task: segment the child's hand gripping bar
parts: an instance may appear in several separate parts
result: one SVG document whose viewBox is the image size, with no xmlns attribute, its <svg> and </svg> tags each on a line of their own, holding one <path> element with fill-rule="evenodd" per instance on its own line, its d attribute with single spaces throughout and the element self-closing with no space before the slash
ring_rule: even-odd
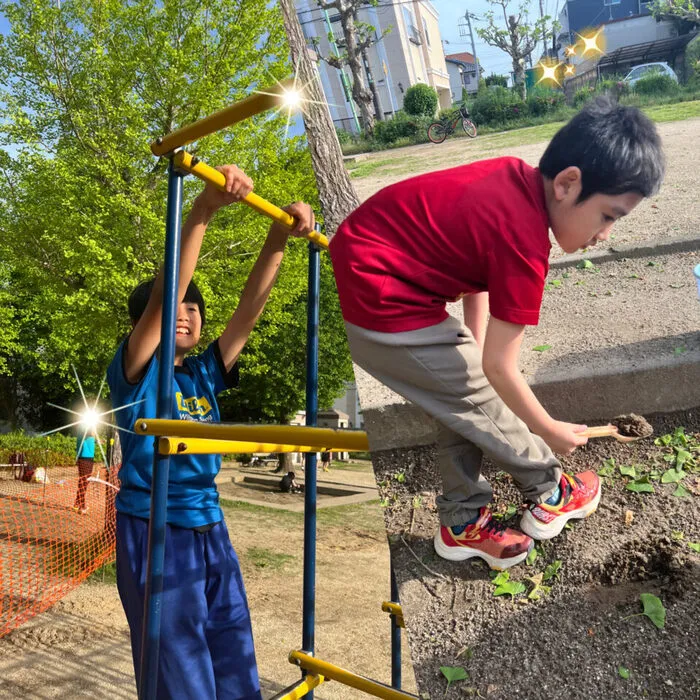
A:
<svg viewBox="0 0 700 700">
<path fill-rule="evenodd" d="M 185 151 L 179 151 L 174 155 L 173 160 L 175 166 L 194 175 L 203 181 L 212 185 L 223 191 L 226 183 L 225 176 L 220 172 Z M 285 211 L 256 194 L 252 192 L 241 200 L 257 212 L 270 218 L 291 230 L 296 226 L 297 220 Z M 306 235 L 307 239 L 323 248 L 328 249 L 328 240 L 326 236 L 317 232 L 312 232 Z"/>
</svg>

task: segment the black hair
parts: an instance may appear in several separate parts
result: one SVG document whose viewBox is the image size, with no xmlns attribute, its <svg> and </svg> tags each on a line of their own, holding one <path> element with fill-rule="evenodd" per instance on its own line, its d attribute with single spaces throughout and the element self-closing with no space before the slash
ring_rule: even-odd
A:
<svg viewBox="0 0 700 700">
<path fill-rule="evenodd" d="M 659 190 L 664 174 L 665 162 L 660 138 L 652 121 L 636 108 L 619 105 L 609 97 L 601 96 L 589 103 L 563 127 L 555 135 L 540 160 L 539 169 L 543 176 L 551 179 L 571 165 L 578 167 L 582 174 L 582 190 L 578 200 L 579 204 L 595 193 L 614 195 L 634 192 L 648 198 Z"/>
<path fill-rule="evenodd" d="M 155 282 L 155 277 L 149 280 L 141 283 L 131 292 L 128 301 L 128 308 L 130 317 L 133 324 L 136 324 L 145 310 Z M 194 303 L 198 306 L 203 327 L 205 322 L 205 303 L 201 293 L 194 281 L 190 281 L 183 302 Z"/>
</svg>

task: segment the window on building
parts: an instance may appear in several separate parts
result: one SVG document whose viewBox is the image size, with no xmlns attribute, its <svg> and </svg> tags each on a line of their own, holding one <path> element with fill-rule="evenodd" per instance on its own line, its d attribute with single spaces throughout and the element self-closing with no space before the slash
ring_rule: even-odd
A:
<svg viewBox="0 0 700 700">
<path fill-rule="evenodd" d="M 431 43 L 429 35 L 427 23 L 425 19 L 426 18 L 422 18 L 423 25 L 426 42 L 429 47 L 431 46 Z"/>
<path fill-rule="evenodd" d="M 408 37 L 410 41 L 416 44 L 420 44 L 421 42 L 420 36 L 417 28 L 415 24 L 415 20 L 412 11 L 404 6 L 403 11 L 404 20 Z"/>
<path fill-rule="evenodd" d="M 609 6 L 621 4 L 621 0 L 603 0 L 604 7 L 605 6 Z"/>
</svg>

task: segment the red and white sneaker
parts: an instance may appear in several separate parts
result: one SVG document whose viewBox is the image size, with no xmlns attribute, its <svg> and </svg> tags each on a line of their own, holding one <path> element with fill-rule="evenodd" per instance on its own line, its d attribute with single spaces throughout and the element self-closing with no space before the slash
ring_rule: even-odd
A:
<svg viewBox="0 0 700 700">
<path fill-rule="evenodd" d="M 560 485 L 562 495 L 558 504 L 552 505 L 545 503 L 531 504 L 522 516 L 520 524 L 522 530 L 536 540 L 550 539 L 560 534 L 566 524 L 569 520 L 586 518 L 595 511 L 599 503 L 601 492 L 600 480 L 595 472 L 587 471 L 576 475 L 562 474 Z"/>
<path fill-rule="evenodd" d="M 452 561 L 462 561 L 475 557 L 483 559 L 492 569 L 503 570 L 520 563 L 525 560 L 534 543 L 531 538 L 518 531 L 508 528 L 493 518 L 488 507 L 481 507 L 476 523 L 466 525 L 465 529 L 459 534 L 455 534 L 450 527 L 441 526 L 434 539 L 434 547 L 439 556 Z"/>
</svg>

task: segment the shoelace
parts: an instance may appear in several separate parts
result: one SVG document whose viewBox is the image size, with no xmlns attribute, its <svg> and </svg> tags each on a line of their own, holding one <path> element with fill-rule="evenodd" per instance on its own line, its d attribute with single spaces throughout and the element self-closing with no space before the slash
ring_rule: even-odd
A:
<svg viewBox="0 0 700 700">
<path fill-rule="evenodd" d="M 488 522 L 481 528 L 487 532 L 490 532 L 496 535 L 501 534 L 507 529 L 506 525 L 490 516 Z"/>
</svg>

